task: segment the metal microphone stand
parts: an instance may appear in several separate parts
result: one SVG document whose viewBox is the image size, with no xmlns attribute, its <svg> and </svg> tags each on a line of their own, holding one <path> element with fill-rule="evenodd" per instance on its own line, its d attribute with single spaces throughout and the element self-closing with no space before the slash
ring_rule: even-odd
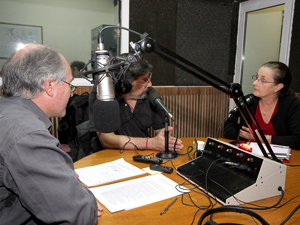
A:
<svg viewBox="0 0 300 225">
<path fill-rule="evenodd" d="M 176 152 L 170 153 L 169 150 L 169 139 L 168 141 L 169 135 L 168 124 L 169 120 L 168 122 L 168 116 L 166 112 L 164 110 L 165 120 L 164 118 L 165 128 L 165 132 L 164 130 L 165 138 L 165 152 L 161 152 L 156 154 L 156 157 L 159 158 L 169 160 L 175 159 L 179 156 L 178 155 Z"/>
<path fill-rule="evenodd" d="M 236 144 L 238 147 L 239 143 L 240 136 L 239 133 L 240 135 L 241 123 L 241 118 L 239 115 L 238 120 L 238 128 L 236 140 Z"/>
<path fill-rule="evenodd" d="M 236 140 L 231 142 L 230 143 L 237 146 L 239 145 L 240 135 L 239 137 L 241 127 L 241 123 L 240 122 L 241 118 L 240 115 L 237 119 L 237 123 L 238 127 L 237 125 L 238 128 L 236 134 Z"/>
</svg>

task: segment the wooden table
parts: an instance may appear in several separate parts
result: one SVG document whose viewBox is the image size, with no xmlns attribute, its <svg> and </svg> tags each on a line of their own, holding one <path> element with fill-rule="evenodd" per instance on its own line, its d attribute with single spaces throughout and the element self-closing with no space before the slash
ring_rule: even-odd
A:
<svg viewBox="0 0 300 225">
<path fill-rule="evenodd" d="M 193 218 L 198 209 L 194 207 L 183 205 L 182 200 L 187 204 L 192 204 L 190 199 L 178 195 L 178 199 L 163 216 L 159 214 L 174 198 L 169 199 L 126 211 L 111 213 L 102 205 L 104 209 L 102 215 L 98 220 L 98 224 L 105 225 L 115 224 L 142 225 L 148 224 L 155 225 L 174 225 L 192 224 Z M 99 164 L 112 161 L 121 158 L 130 163 L 140 168 L 146 168 L 150 163 L 142 163 L 133 161 L 132 157 L 138 154 L 133 150 L 127 150 L 122 153 L 119 150 L 107 149 L 93 154 L 74 163 L 75 169 Z M 296 206 L 300 204 L 300 197 L 298 197 L 279 209 L 259 210 L 255 211 L 265 219 L 269 224 L 279 225 L 289 215 Z M 285 195 L 280 205 L 300 193 L 299 178 L 299 167 L 291 167 L 287 166 L 287 171 L 285 191 Z M 252 218 L 244 214 L 232 213 L 219 213 L 214 215 L 214 221 L 220 223 L 231 222 L 247 224 L 256 224 Z M 172 167 L 172 162 L 175 168 L 191 160 L 187 155 L 181 155 L 171 162 L 164 165 Z M 199 194 L 191 192 L 191 195 L 197 205 L 208 205 L 208 199 Z M 259 205 L 270 206 L 278 202 L 279 196 L 257 201 L 252 203 Z M 300 151 L 293 150 L 290 163 L 286 163 L 286 165 L 296 165 L 300 164 Z M 179 184 L 186 181 L 175 172 L 168 174 L 164 173 L 164 175 Z M 187 146 L 193 146 L 193 142 L 196 138 L 182 138 L 184 149 L 181 153 L 187 153 Z M 294 215 L 286 224 L 299 224 L 300 218 L 300 209 Z M 148 151 L 139 151 L 140 154 L 145 155 L 156 154 L 157 151 L 146 150 Z M 193 224 L 197 224 L 200 217 L 204 211 L 200 210 L 197 214 Z M 205 138 L 197 138 L 198 141 L 205 141 Z M 141 176 L 130 178 L 133 179 L 148 175 L 141 175 Z M 220 206 L 219 202 L 215 207 Z"/>
</svg>

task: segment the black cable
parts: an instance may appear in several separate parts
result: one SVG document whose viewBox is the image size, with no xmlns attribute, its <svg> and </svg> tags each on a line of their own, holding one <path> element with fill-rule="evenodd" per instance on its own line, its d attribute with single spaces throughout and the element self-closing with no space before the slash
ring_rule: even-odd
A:
<svg viewBox="0 0 300 225">
<path fill-rule="evenodd" d="M 197 169 L 199 170 L 195 170 L 188 178 L 189 179 L 194 176 L 198 176 L 193 174 L 197 172 L 202 172 L 200 173 L 205 174 L 205 182 L 206 186 L 202 191 L 199 187 L 198 189 L 204 193 L 205 195 L 209 200 L 211 204 L 211 208 L 213 208 L 217 203 L 216 197 L 215 196 L 211 197 L 208 193 L 208 187 L 207 185 L 208 181 L 207 183 L 208 178 L 207 176 L 209 169 L 213 166 L 214 162 L 219 161 L 217 160 L 221 160 L 223 159 L 218 159 L 214 161 L 209 167 L 205 173 L 204 171 Z M 211 200 L 212 199 L 216 202 L 213 204 Z M 197 193 L 199 193 L 198 191 Z"/>
<path fill-rule="evenodd" d="M 176 171 L 177 171 L 176 167 L 174 165 L 172 160 L 168 160 L 167 162 L 171 161 L 172 166 L 175 170 Z"/>
<path fill-rule="evenodd" d="M 280 225 L 284 225 L 294 214 L 300 207 L 300 203 L 288 216 Z"/>
<path fill-rule="evenodd" d="M 217 211 L 212 212 L 212 210 L 207 210 L 210 211 L 205 213 L 209 214 L 204 217 L 202 214 L 203 218 L 203 219 L 209 215 L 211 215 L 211 220 L 213 214 L 219 212 L 227 212 L 227 209 L 224 210 L 224 208 L 232 208 L 228 211 L 234 212 L 243 213 L 245 212 L 242 210 L 247 210 L 247 212 L 250 212 L 255 213 L 249 210 L 251 209 L 258 210 L 264 210 L 272 208 L 279 208 L 281 207 L 295 198 L 299 196 L 300 195 L 297 195 L 279 207 L 274 207 L 279 203 L 277 203 L 274 205 L 269 207 L 259 208 L 255 208 L 240 206 L 229 206 L 227 205 L 219 207 L 215 209 L 213 210 L 216 210 Z M 284 225 L 295 213 L 300 207 L 300 203 L 288 216 L 280 225 Z M 254 216 L 247 213 L 245 213 L 257 219 L 259 219 L 258 218 Z M 263 222 L 261 220 L 259 220 L 263 225 L 265 221 L 263 218 Z M 199 222 L 202 222 L 200 219 L 198 223 L 199 225 Z M 282 198 L 278 201 L 280 202 Z M 221 210 L 217 210 L 216 209 L 220 209 Z M 283 198 L 283 195 L 282 196 Z"/>
<path fill-rule="evenodd" d="M 174 145 L 174 154 L 175 152 L 178 156 L 178 153 L 176 151 L 176 145 L 178 138 L 178 128 L 177 124 L 175 120 L 173 120 L 174 126 L 175 124 L 176 135 L 176 139 Z"/>
<path fill-rule="evenodd" d="M 134 146 L 134 150 L 137 150 L 135 149 L 140 150 L 132 141 L 131 143 L 131 139 L 130 136 L 126 136 L 130 139 L 121 147 L 120 151 L 121 155 L 123 153 L 127 144 L 132 144 Z"/>
<path fill-rule="evenodd" d="M 209 180 L 222 188 L 227 192 L 233 197 L 238 201 L 236 202 L 238 202 L 255 206 L 257 206 L 256 208 L 252 207 L 240 206 L 243 208 L 247 209 L 260 210 L 264 210 L 274 208 L 281 202 L 284 196 L 284 191 L 281 186 L 278 187 L 278 191 L 281 191 L 281 196 L 277 203 L 271 206 L 260 206 L 249 203 L 247 203 L 237 198 L 229 191 L 223 186 L 211 179 L 209 179 Z M 211 163 L 206 172 L 205 177 L 205 189 L 208 194 L 208 175 L 209 171 L 215 162 L 222 160 L 224 160 L 221 158 L 219 158 L 217 159 Z M 218 165 L 220 165 L 219 163 Z"/>
<path fill-rule="evenodd" d="M 214 204 L 211 200 L 211 197 L 204 191 L 200 189 L 193 184 L 191 183 L 187 180 L 185 182 L 180 185 L 182 185 L 186 183 L 187 182 L 189 182 L 189 184 L 194 186 L 194 188 L 194 189 L 193 189 L 190 188 L 189 190 L 191 190 L 206 197 L 209 201 L 210 203 L 207 209 L 209 208 L 213 208 L 213 206 L 217 204 L 216 198 L 215 200 L 214 198 L 215 203 Z M 199 174 L 194 175 L 196 174 L 194 173 L 201 172 L 201 174 L 205 174 L 205 172 L 201 170 L 196 170 L 187 178 L 189 179 L 194 176 L 196 176 Z M 193 190 L 195 189 L 199 190 L 202 192 L 200 192 Z"/>
<path fill-rule="evenodd" d="M 191 160 L 194 159 L 190 156 L 190 152 L 194 151 L 193 150 L 193 147 L 192 146 L 188 146 L 187 150 L 187 154 Z M 188 150 L 191 149 L 190 151 Z"/>
<path fill-rule="evenodd" d="M 298 195 L 294 197 L 287 202 L 280 206 L 277 205 L 282 201 L 282 200 L 284 196 L 284 190 L 279 185 L 278 190 L 282 193 L 280 198 L 276 204 L 269 206 L 261 206 L 249 203 L 243 202 L 243 201 L 238 199 L 233 195 L 224 187 L 221 185 L 217 183 L 220 186 L 235 198 L 238 202 L 243 203 L 245 203 L 256 207 L 237 206 L 223 206 L 226 207 L 230 207 L 244 210 L 248 210 L 251 212 L 250 210 L 266 210 L 274 208 L 279 208 L 281 207 L 300 195 Z M 211 163 L 211 164 L 207 170 L 206 173 L 205 181 L 206 185 L 206 192 L 208 192 L 208 180 L 211 180 L 212 182 L 216 182 L 213 180 L 209 179 L 208 174 L 209 171 L 213 165 L 216 161 L 221 160 L 219 159 Z M 300 205 L 293 210 L 293 211 L 286 219 L 282 224 L 283 224 L 290 219 L 293 214 L 300 208 Z M 191 175 L 190 178 L 194 176 L 194 173 L 196 173 L 196 171 L 193 171 L 195 172 Z M 210 196 L 208 196 L 208 193 L 204 193 L 207 194 L 208 198 L 210 198 Z M 195 213 L 194 217 L 194 219 L 196 215 Z M 201 173 L 204 173 L 202 170 Z M 181 203 L 185 204 L 184 202 Z M 197 213 L 199 211 L 198 209 Z"/>
<path fill-rule="evenodd" d="M 250 209 L 259 210 L 264 210 L 272 208 L 275 208 L 281 201 L 284 195 L 284 192 L 282 188 L 280 187 L 278 188 L 282 193 L 281 197 L 277 203 L 271 206 L 267 207 L 257 207 L 259 208 L 241 206 L 222 206 L 229 208 L 229 207 L 233 210 L 236 210 L 243 213 L 246 213 L 251 216 L 257 219 L 263 224 L 268 224 L 261 216 L 251 211 L 250 210 Z M 209 179 L 208 175 L 209 171 L 212 167 L 214 163 L 215 163 L 219 160 L 223 160 L 221 158 L 212 162 L 208 168 L 205 174 L 205 189 L 207 196 L 208 194 L 208 180 L 211 180 L 213 183 L 214 181 L 210 179 Z M 235 198 L 237 199 L 235 196 L 230 193 L 227 189 L 220 185 L 223 188 Z M 239 200 L 237 201 L 241 202 L 243 201 Z M 201 172 L 203 172 L 202 170 Z M 216 200 L 215 198 L 214 200 Z M 198 224 L 200 224 L 199 222 Z"/>
<path fill-rule="evenodd" d="M 300 194 L 299 194 L 295 196 L 286 202 L 281 205 L 277 207 L 274 208 L 281 208 L 282 207 L 294 199 L 300 196 Z"/>
<path fill-rule="evenodd" d="M 273 208 L 279 208 L 285 205 L 297 197 L 299 197 L 300 195 L 300 194 L 294 197 L 288 201 L 283 204 L 283 205 L 276 207 L 281 201 L 284 195 L 284 192 L 280 186 L 279 188 L 281 192 L 282 190 L 282 194 L 281 197 L 278 202 L 271 206 L 265 207 L 267 206 L 260 206 L 249 203 L 246 203 L 252 205 L 260 207 L 258 208 L 251 207 L 239 206 L 234 206 L 230 205 L 231 206 L 226 205 L 221 207 L 230 207 L 234 208 L 235 207 L 240 209 L 241 208 L 247 210 L 253 209 L 254 210 L 267 210 Z M 282 225 L 286 223 L 292 216 L 300 207 L 300 205 L 298 205 L 286 219 L 280 224 Z M 187 203 L 182 202 L 183 204 L 188 206 L 197 207 L 195 203 L 191 200 L 194 204 L 196 206 L 185 204 Z M 204 195 L 203 193 L 199 193 L 199 192 L 193 190 L 193 189 L 189 189 L 202 195 Z M 210 198 L 210 196 L 206 195 L 206 192 L 205 195 L 208 198 Z M 237 201 L 239 201 L 244 203 L 243 201 L 239 200 Z M 227 190 L 223 187 L 225 190 L 229 192 L 228 190 Z M 203 174 L 203 171 L 199 171 L 202 172 Z M 188 195 L 190 194 L 188 193 L 187 193 Z M 177 190 L 179 191 L 178 188 Z M 210 201 L 211 203 L 211 200 Z"/>
<path fill-rule="evenodd" d="M 282 192 L 281 196 L 277 202 L 278 203 L 273 204 L 275 205 L 269 206 L 259 206 L 254 204 L 243 202 L 243 201 L 238 199 L 238 201 L 242 202 L 242 203 L 251 205 L 256 206 L 258 207 L 252 207 L 240 206 L 240 207 L 245 209 L 260 210 L 266 210 L 274 208 L 276 208 L 276 207 L 282 200 L 284 196 L 284 191 L 280 185 L 278 188 L 278 190 Z M 237 199 L 237 198 L 233 196 L 233 197 Z"/>
<path fill-rule="evenodd" d="M 193 225 L 194 222 L 199 211 L 202 210 L 207 210 L 213 208 L 213 206 L 217 203 L 213 203 L 208 195 L 204 193 L 201 193 L 193 189 L 196 189 L 196 187 L 189 189 L 192 192 L 194 192 L 202 195 L 208 199 L 209 201 L 209 205 L 199 206 L 196 204 L 194 200 L 191 196 L 189 192 L 182 192 L 182 191 L 177 189 L 181 187 L 181 186 L 187 182 L 186 180 L 183 184 L 180 184 L 175 187 L 179 192 L 183 193 L 181 200 L 182 204 L 186 206 L 195 207 L 199 209 L 194 213 L 194 215 L 191 224 L 192 225 Z M 190 200 L 192 203 L 193 204 L 188 204 L 184 202 L 183 196 L 184 194 L 188 195 Z M 184 191 L 185 191 L 186 188 L 184 188 Z"/>
<path fill-rule="evenodd" d="M 208 181 L 207 183 L 208 179 L 208 173 L 210 169 L 213 165 L 215 162 L 222 160 L 223 159 L 219 158 L 217 159 L 211 163 L 206 172 L 205 177 L 205 189 L 208 194 Z"/>
<path fill-rule="evenodd" d="M 230 113 L 228 113 L 223 119 L 219 125 L 217 130 L 216 139 L 220 138 L 219 137 L 219 134 L 220 128 L 224 121 L 229 117 Z"/>
<path fill-rule="evenodd" d="M 290 165 L 286 164 L 286 166 L 292 167 L 296 167 L 300 166 L 300 165 Z"/>
<path fill-rule="evenodd" d="M 203 213 L 198 222 L 198 225 L 201 225 L 203 220 L 208 216 L 215 213 L 224 212 L 233 212 L 246 214 L 257 219 L 257 220 L 261 222 L 261 224 L 265 225 L 269 225 L 269 223 L 262 217 L 258 214 L 250 210 L 239 207 L 224 206 L 220 206 L 220 207 L 208 210 L 207 211 Z"/>
<path fill-rule="evenodd" d="M 278 187 L 278 190 L 282 192 L 280 199 L 279 198 L 278 202 L 271 206 L 261 206 L 250 203 L 245 202 L 241 200 L 236 197 L 228 190 L 223 186 L 213 180 L 210 181 L 214 182 L 217 185 L 224 189 L 227 192 L 238 202 L 244 204 L 252 205 L 253 206 L 257 206 L 255 207 L 239 206 L 239 207 L 247 209 L 260 210 L 265 210 L 273 208 L 277 208 L 276 206 L 281 202 L 284 196 L 284 192 L 281 186 Z"/>
<path fill-rule="evenodd" d="M 193 151 L 193 147 L 192 146 L 188 146 L 187 149 L 187 153 L 178 153 L 178 155 L 187 155 Z M 192 150 L 189 150 L 190 149 Z"/>
<path fill-rule="evenodd" d="M 136 34 L 140 36 L 142 36 L 142 34 L 130 29 L 126 28 L 127 27 L 115 26 L 104 26 L 106 27 L 102 28 L 98 34 L 98 43 L 102 43 L 102 39 L 101 35 L 104 29 L 112 28 L 116 28 L 123 29 Z"/>
</svg>

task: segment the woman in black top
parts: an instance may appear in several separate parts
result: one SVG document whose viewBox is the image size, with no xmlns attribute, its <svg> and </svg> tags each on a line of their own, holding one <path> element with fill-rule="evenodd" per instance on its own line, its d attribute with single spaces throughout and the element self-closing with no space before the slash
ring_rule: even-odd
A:
<svg viewBox="0 0 300 225">
<path fill-rule="evenodd" d="M 253 93 L 254 99 L 254 104 L 250 108 L 250 109 L 260 126 L 266 138 L 269 143 L 289 146 L 294 149 L 300 149 L 300 102 L 298 98 L 294 96 L 294 92 L 290 87 L 292 76 L 290 69 L 283 63 L 279 62 L 267 62 L 258 70 L 257 74 L 253 76 L 254 81 L 253 84 L 254 89 Z M 244 139 L 251 141 L 256 141 L 247 126 L 243 125 L 240 130 L 240 125 L 238 125 L 237 120 L 239 112 L 236 112 L 230 116 L 225 123 L 224 132 L 224 138 L 235 139 L 239 129 L 239 136 Z M 241 124 L 245 124 L 243 121 Z M 261 138 L 258 133 L 258 137 Z"/>
</svg>

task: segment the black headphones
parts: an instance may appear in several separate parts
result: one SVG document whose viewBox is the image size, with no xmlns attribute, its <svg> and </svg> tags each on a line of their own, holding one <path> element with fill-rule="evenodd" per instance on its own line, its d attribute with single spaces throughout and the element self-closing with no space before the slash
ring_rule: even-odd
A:
<svg viewBox="0 0 300 225">
<path fill-rule="evenodd" d="M 132 88 L 132 83 L 130 81 L 126 80 L 126 76 L 129 72 L 129 68 L 131 64 L 131 60 L 130 63 L 125 65 L 119 72 L 121 75 L 119 79 L 116 83 L 115 85 L 115 89 L 118 94 L 126 94 L 130 92 Z M 123 54 L 126 55 L 128 58 L 127 54 Z M 129 59 L 131 59 L 130 57 Z"/>
<path fill-rule="evenodd" d="M 126 75 L 122 76 L 120 80 L 116 83 L 115 88 L 117 93 L 120 94 L 126 94 L 130 92 L 132 88 L 132 84 L 128 80 L 127 81 L 125 76 Z"/>
<path fill-rule="evenodd" d="M 121 56 L 126 57 L 127 57 L 128 64 L 127 64 L 121 69 L 120 73 L 122 74 L 117 82 L 116 81 L 115 88 L 117 93 L 120 94 L 126 94 L 130 92 L 132 88 L 132 83 L 126 79 L 127 75 L 128 74 L 130 73 L 129 68 L 131 65 L 131 63 L 141 60 L 140 56 L 133 55 L 126 53 Z"/>
<path fill-rule="evenodd" d="M 224 212 L 236 212 L 249 215 L 250 216 L 255 218 L 263 225 L 269 225 L 269 223 L 265 220 L 258 214 L 250 210 L 236 206 L 222 206 L 220 207 L 208 210 L 207 211 L 203 213 L 198 222 L 198 225 L 202 225 L 203 220 L 207 217 L 207 216 L 212 215 L 215 213 Z M 209 221 L 208 221 L 203 225 L 220 225 L 224 224 L 229 225 L 240 225 L 242 224 L 232 223 L 223 223 L 219 224 L 211 220 Z"/>
</svg>

